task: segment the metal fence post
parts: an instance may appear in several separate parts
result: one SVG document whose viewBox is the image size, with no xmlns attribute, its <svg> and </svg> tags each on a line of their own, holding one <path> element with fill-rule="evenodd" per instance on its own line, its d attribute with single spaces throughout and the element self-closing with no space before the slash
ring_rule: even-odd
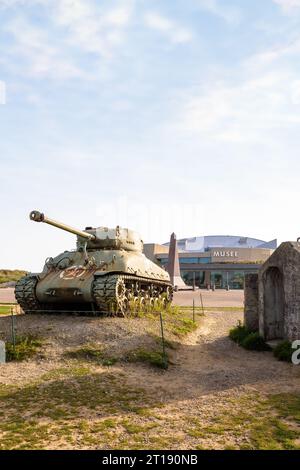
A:
<svg viewBox="0 0 300 470">
<path fill-rule="evenodd" d="M 193 298 L 193 322 L 195 322 L 195 301 Z"/>
<path fill-rule="evenodd" d="M 162 314 L 160 311 L 160 325 L 161 329 L 162 343 L 163 355 L 165 368 L 167 368 L 168 364 L 166 353 L 165 346 L 164 334 L 163 323 Z"/>
<path fill-rule="evenodd" d="M 204 315 L 204 310 L 203 301 L 202 294 L 200 291 L 200 298 L 202 310 L 202 314 Z"/>
<path fill-rule="evenodd" d="M 15 351 L 16 342 L 15 333 L 15 322 L 14 318 L 13 307 L 11 307 L 11 330 L 12 336 L 13 350 Z"/>
</svg>

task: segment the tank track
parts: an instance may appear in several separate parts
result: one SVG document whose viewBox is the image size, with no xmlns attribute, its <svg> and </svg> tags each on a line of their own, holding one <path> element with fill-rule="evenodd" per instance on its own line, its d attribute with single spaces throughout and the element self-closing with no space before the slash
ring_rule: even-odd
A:
<svg viewBox="0 0 300 470">
<path fill-rule="evenodd" d="M 33 276 L 25 276 L 19 280 L 16 284 L 15 289 L 15 296 L 18 303 L 22 309 L 26 313 L 32 313 L 36 311 L 41 310 L 43 306 L 37 301 L 35 293 L 36 285 L 38 281 L 37 277 Z"/>
<path fill-rule="evenodd" d="M 101 313 L 114 316 L 126 316 L 127 313 L 133 313 L 142 309 L 153 308 L 157 305 L 161 307 L 171 303 L 173 295 L 173 290 L 171 285 L 163 281 L 155 280 L 151 280 L 136 276 L 117 274 L 112 275 L 100 276 L 95 278 L 92 288 L 97 310 L 94 314 Z"/>
<path fill-rule="evenodd" d="M 35 292 L 38 279 L 36 276 L 28 276 L 24 277 L 17 282 L 15 288 L 15 296 L 18 303 L 26 314 L 31 313 L 71 313 L 77 315 L 91 314 L 95 316 L 105 315 L 116 316 L 124 316 L 131 314 L 137 313 L 143 309 L 155 308 L 156 306 L 161 308 L 171 303 L 173 295 L 173 290 L 171 285 L 163 281 L 149 279 L 132 275 L 114 274 L 95 277 L 92 286 L 92 295 L 94 300 L 94 304 L 88 304 L 86 307 L 78 308 L 78 305 L 70 306 L 72 305 L 42 304 L 37 300 Z"/>
</svg>

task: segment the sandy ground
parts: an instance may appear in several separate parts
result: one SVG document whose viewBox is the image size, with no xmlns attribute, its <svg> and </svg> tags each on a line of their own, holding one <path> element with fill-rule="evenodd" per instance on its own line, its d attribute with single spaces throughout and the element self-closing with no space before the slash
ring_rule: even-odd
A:
<svg viewBox="0 0 300 470">
<path fill-rule="evenodd" d="M 164 371 L 138 363 L 118 362 L 108 370 L 116 377 L 123 377 L 127 384 L 135 389 L 142 387 L 152 397 L 161 403 L 156 413 L 160 414 L 161 427 L 159 436 L 169 435 L 174 441 L 167 447 L 187 449 L 195 447 L 195 439 L 182 430 L 182 424 L 198 419 L 201 425 L 210 424 L 215 413 L 228 412 L 228 407 L 240 406 L 240 401 L 246 396 L 275 394 L 283 392 L 300 393 L 300 367 L 278 362 L 270 352 L 250 352 L 239 347 L 228 338 L 228 331 L 242 319 L 242 312 L 233 312 L 209 311 L 200 320 L 198 329 L 179 341 L 177 349 L 170 351 L 171 364 L 168 370 Z M 47 373 L 67 365 L 68 359 L 63 355 L 66 351 L 90 342 L 102 344 L 111 355 L 121 355 L 137 347 L 147 348 L 151 341 L 151 333 L 159 334 L 159 322 L 143 319 L 94 318 L 82 317 L 60 316 L 21 315 L 16 317 L 16 327 L 19 334 L 28 332 L 40 335 L 44 338 L 43 354 L 21 363 L 10 363 L 0 366 L 0 384 L 22 386 L 37 380 Z M 0 317 L 0 339 L 9 339 L 11 326 L 10 317 Z M 213 435 L 202 441 L 211 448 L 224 448 L 224 443 Z M 107 369 L 100 365 L 95 365 L 92 370 L 96 374 L 105 375 Z M 99 417 L 99 410 L 89 411 L 90 423 L 96 422 Z M 239 447 L 247 438 L 243 435 L 238 435 L 234 441 L 228 441 Z M 47 448 L 59 448 L 66 444 L 52 441 L 47 444 Z M 140 417 L 141 423 L 147 422 L 147 418 Z M 75 448 L 82 448 L 79 440 Z M 181 439 L 180 444 L 176 441 L 178 435 Z M 84 417 L 88 410 L 83 409 Z"/>
<path fill-rule="evenodd" d="M 202 294 L 203 302 L 204 306 L 209 307 L 242 307 L 244 300 L 244 292 L 241 290 L 228 291 L 224 290 L 209 291 L 205 290 L 198 290 L 194 291 L 190 290 L 191 291 L 182 291 L 174 293 L 174 297 L 173 304 L 183 306 L 192 306 L 194 298 L 195 302 L 195 306 L 201 306 L 200 297 L 200 293 Z M 4 288 L 0 290 L 0 305 L 2 301 L 4 303 L 15 302 L 14 292 L 14 288 Z"/>
<path fill-rule="evenodd" d="M 180 291 L 174 293 L 173 302 L 174 305 L 185 306 L 193 306 L 193 298 L 195 301 L 195 306 L 201 306 L 200 294 L 202 295 L 203 303 L 204 307 L 244 307 L 244 290 L 232 290 L 234 291 L 218 290 L 214 291 L 200 290 L 193 291 L 192 289 L 188 291 Z"/>
<path fill-rule="evenodd" d="M 278 362 L 270 352 L 249 352 L 239 347 L 228 338 L 229 329 L 236 325 L 242 318 L 242 312 L 206 312 L 197 331 L 184 338 L 178 348 L 171 352 L 173 365 L 162 376 L 153 369 L 135 364 L 121 363 L 117 366 L 125 369 L 129 380 L 138 384 L 144 383 L 154 391 L 158 388 L 170 397 L 179 398 L 195 397 L 248 386 L 252 389 L 278 392 L 300 386 L 300 367 Z M 28 360 L 22 364 L 22 368 L 16 363 L 10 363 L 0 368 L 0 383 L 12 383 L 29 379 L 57 366 L 66 350 L 88 343 L 98 343 L 104 346 L 111 355 L 121 355 L 137 347 L 145 347 L 152 342 L 148 332 L 159 334 L 159 322 L 150 324 L 144 319 L 95 318 L 64 316 L 20 315 L 16 317 L 16 326 L 18 334 L 29 333 L 37 334 L 46 340 L 42 358 Z M 10 317 L 0 317 L 0 339 L 9 339 L 11 328 Z"/>
<path fill-rule="evenodd" d="M 278 362 L 270 352 L 250 352 L 242 349 L 228 338 L 229 329 L 237 324 L 238 320 L 242 320 L 242 314 L 229 312 L 221 313 L 207 312 L 202 325 L 196 333 L 191 334 L 174 354 L 173 360 L 174 365 L 164 376 L 163 380 L 153 374 L 151 378 L 151 386 L 165 389 L 167 394 L 182 399 L 195 399 L 200 396 L 209 395 L 217 396 L 219 392 L 226 391 L 235 393 L 246 388 L 260 392 L 277 393 L 284 391 L 298 389 L 300 392 L 300 367 Z M 147 370 L 147 378 L 139 371 L 137 380 L 141 381 L 145 380 L 149 381 L 149 375 Z"/>
</svg>

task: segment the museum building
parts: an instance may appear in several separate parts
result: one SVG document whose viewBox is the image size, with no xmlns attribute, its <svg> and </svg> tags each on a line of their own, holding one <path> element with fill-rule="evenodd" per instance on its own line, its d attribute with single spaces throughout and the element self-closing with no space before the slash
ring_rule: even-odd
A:
<svg viewBox="0 0 300 470">
<path fill-rule="evenodd" d="M 277 247 L 277 239 L 267 242 L 250 237 L 228 236 L 203 236 L 177 240 L 181 275 L 186 284 L 192 286 L 194 285 L 202 288 L 239 289 L 244 289 L 244 278 L 246 273 L 257 273 L 261 266 L 271 255 Z M 156 244 L 144 244 L 144 253 L 150 259 L 165 267 L 167 266 L 168 258 L 169 242 L 162 245 Z"/>
</svg>

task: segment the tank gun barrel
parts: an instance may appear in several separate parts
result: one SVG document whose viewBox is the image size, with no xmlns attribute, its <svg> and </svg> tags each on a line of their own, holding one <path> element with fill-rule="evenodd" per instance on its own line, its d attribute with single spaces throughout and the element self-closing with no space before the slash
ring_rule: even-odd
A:
<svg viewBox="0 0 300 470">
<path fill-rule="evenodd" d="M 31 211 L 29 216 L 30 220 L 32 220 L 36 222 L 43 222 L 45 223 L 66 231 L 74 234 L 83 238 L 91 240 L 95 240 L 96 236 L 92 234 L 79 230 L 62 223 L 49 218 L 39 211 L 34 210 L 32 211 Z"/>
</svg>

